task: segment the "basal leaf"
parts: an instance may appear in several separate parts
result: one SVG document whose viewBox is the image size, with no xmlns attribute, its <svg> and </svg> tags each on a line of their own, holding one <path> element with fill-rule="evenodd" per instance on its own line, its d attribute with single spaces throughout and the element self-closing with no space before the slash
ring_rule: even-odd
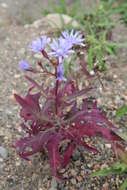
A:
<svg viewBox="0 0 127 190">
<path fill-rule="evenodd" d="M 76 147 L 76 145 L 73 141 L 71 144 L 69 144 L 64 154 L 64 158 L 62 163 L 62 167 L 65 168 L 68 164 L 73 153 Z"/>
<path fill-rule="evenodd" d="M 60 135 L 55 133 L 49 140 L 46 146 L 46 147 L 48 151 L 49 162 L 51 167 L 52 173 L 54 176 L 57 176 L 57 169 L 61 166 L 62 160 L 61 156 L 60 155 L 59 149 L 59 145 L 61 141 L 61 137 Z"/>
</svg>

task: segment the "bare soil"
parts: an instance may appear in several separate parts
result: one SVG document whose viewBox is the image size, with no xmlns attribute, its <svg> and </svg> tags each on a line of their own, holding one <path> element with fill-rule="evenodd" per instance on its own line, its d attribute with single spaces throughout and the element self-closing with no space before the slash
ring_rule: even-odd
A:
<svg viewBox="0 0 127 190">
<path fill-rule="evenodd" d="M 24 95 L 28 85 L 23 77 L 23 73 L 19 72 L 18 65 L 22 58 L 26 58 L 30 62 L 34 64 L 36 57 L 34 57 L 28 49 L 28 46 L 34 38 L 41 34 L 45 34 L 47 30 L 45 23 L 40 27 L 37 28 L 33 27 L 24 27 L 24 24 L 31 22 L 37 19 L 41 18 L 40 10 L 41 6 L 49 6 L 48 1 L 36 1 L 24 1 L 26 0 L 18 1 L 10 0 L 4 1 L 0 0 L 0 82 L 0 146 L 6 148 L 8 155 L 6 159 L 0 158 L 0 190 L 49 190 L 53 185 L 53 181 L 50 175 L 50 171 L 47 159 L 43 159 L 38 155 L 33 159 L 31 164 L 26 163 L 26 161 L 20 159 L 12 147 L 12 143 L 18 138 L 21 137 L 22 133 L 19 127 L 21 121 L 19 117 L 19 107 L 13 97 L 14 91 Z M 99 154 L 95 156 L 83 151 L 81 152 L 77 151 L 72 158 L 70 165 L 65 170 L 61 171 L 64 175 L 70 178 L 67 182 L 57 182 L 57 186 L 56 189 L 65 190 L 119 190 L 120 185 L 127 176 L 121 177 L 119 175 L 100 178 L 91 178 L 88 176 L 91 172 L 108 166 L 112 164 L 114 160 L 114 156 L 109 145 L 99 138 L 95 138 L 92 143 L 97 145 L 99 150 Z M 119 130 L 123 132 L 127 132 L 127 118 L 126 116 L 119 121 L 115 119 L 116 110 L 121 106 L 127 102 L 127 50 L 123 49 L 118 51 L 118 57 L 114 58 L 114 57 L 107 58 L 107 71 L 105 74 L 101 74 L 101 79 L 106 90 L 103 90 L 98 80 L 95 82 L 96 92 L 92 93 L 92 97 L 96 97 L 98 102 L 98 106 L 103 109 Z M 118 23 L 113 31 L 113 39 L 116 41 L 123 42 L 127 41 L 127 27 Z M 93 1 L 84 1 L 84 6 L 91 6 Z M 25 19 L 21 15 L 23 9 L 25 17 Z"/>
</svg>

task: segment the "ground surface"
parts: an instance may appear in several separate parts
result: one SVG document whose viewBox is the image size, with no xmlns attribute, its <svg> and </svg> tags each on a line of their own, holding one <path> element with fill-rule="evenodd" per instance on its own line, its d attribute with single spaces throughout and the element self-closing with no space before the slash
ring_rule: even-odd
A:
<svg viewBox="0 0 127 190">
<path fill-rule="evenodd" d="M 0 190 L 47 190 L 51 188 L 51 186 L 55 186 L 54 182 L 50 176 L 48 163 L 47 160 L 41 161 L 38 156 L 33 160 L 34 164 L 32 166 L 19 158 L 11 146 L 12 142 L 21 135 L 21 132 L 19 126 L 18 106 L 13 97 L 13 92 L 18 92 L 24 95 L 27 87 L 27 84 L 23 78 L 23 74 L 18 71 L 18 64 L 22 58 L 27 58 L 27 60 L 31 61 L 31 52 L 28 51 L 28 44 L 39 34 L 43 34 L 47 32 L 46 24 L 44 23 L 40 26 L 24 27 L 23 25 L 41 17 L 40 10 L 41 6 L 49 6 L 46 1 L 34 1 L 15 1 L 10 0 L 4 1 L 0 0 L 0 82 L 0 146 L 4 147 L 8 154 L 5 158 L 0 157 Z M 86 152 L 82 154 L 76 151 L 68 168 L 62 171 L 64 175 L 71 178 L 66 182 L 59 182 L 56 189 L 65 190 L 109 190 L 119 190 L 119 186 L 123 179 L 118 176 L 101 178 L 97 178 L 91 179 L 88 175 L 91 171 L 106 167 L 113 162 L 113 156 L 111 152 L 110 145 L 105 143 L 98 138 L 93 140 L 93 143 L 96 142 L 100 151 L 98 155 L 90 155 Z M 95 82 L 97 89 L 95 93 L 91 95 L 96 96 L 98 101 L 98 105 L 104 109 L 109 117 L 116 125 L 120 131 L 127 131 L 127 127 L 126 116 L 118 122 L 114 117 L 116 109 L 127 102 L 127 79 L 126 75 L 127 71 L 127 54 L 126 50 L 121 50 L 118 52 L 119 58 L 109 58 L 107 62 L 108 67 L 108 71 L 106 74 L 102 74 L 102 79 L 105 89 L 103 92 L 99 82 Z M 126 28 L 118 23 L 113 32 L 113 39 L 116 41 L 127 41 L 127 28 Z M 38 57 L 33 57 L 32 64 Z M 88 6 L 88 2 L 84 0 L 85 6 Z M 90 4 L 92 1 L 89 1 Z"/>
</svg>

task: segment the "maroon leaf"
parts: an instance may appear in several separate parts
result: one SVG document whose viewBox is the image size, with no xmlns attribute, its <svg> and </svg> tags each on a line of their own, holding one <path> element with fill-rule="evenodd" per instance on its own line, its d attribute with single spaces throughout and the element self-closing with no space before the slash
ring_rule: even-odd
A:
<svg viewBox="0 0 127 190">
<path fill-rule="evenodd" d="M 62 159 L 59 152 L 59 145 L 61 141 L 61 137 L 60 135 L 56 133 L 56 134 L 53 135 L 48 142 L 46 146 L 46 147 L 48 151 L 49 162 L 51 167 L 52 174 L 55 176 L 57 176 L 57 170 L 61 165 Z"/>
<path fill-rule="evenodd" d="M 62 163 L 62 167 L 65 168 L 68 164 L 73 153 L 76 147 L 76 145 L 73 141 L 71 144 L 69 144 L 64 154 L 64 158 Z"/>
<path fill-rule="evenodd" d="M 26 120 L 36 120 L 40 119 L 40 112 L 39 99 L 41 95 L 42 94 L 38 93 L 33 95 L 27 94 L 27 95 L 24 99 L 18 95 L 16 94 L 14 94 L 15 97 L 17 102 L 22 106 L 21 112 L 20 113 L 21 117 L 22 117 Z"/>
<path fill-rule="evenodd" d="M 48 131 L 50 132 L 41 132 L 35 136 L 29 136 L 21 139 L 17 141 L 16 142 L 14 145 L 18 151 L 19 155 L 23 158 L 27 160 L 29 160 L 29 157 L 34 154 L 41 151 L 46 145 L 48 141 L 49 141 L 52 136 L 54 136 L 54 132 L 52 131 Z"/>
</svg>

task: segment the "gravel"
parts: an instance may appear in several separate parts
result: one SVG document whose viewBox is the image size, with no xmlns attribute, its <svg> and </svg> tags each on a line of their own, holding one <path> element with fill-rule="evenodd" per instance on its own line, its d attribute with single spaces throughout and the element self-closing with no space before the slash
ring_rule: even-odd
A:
<svg viewBox="0 0 127 190">
<path fill-rule="evenodd" d="M 98 155 L 90 154 L 83 150 L 74 152 L 70 163 L 67 168 L 65 168 L 60 172 L 69 179 L 67 181 L 57 182 L 50 176 L 50 170 L 47 159 L 43 159 L 37 154 L 32 160 L 32 164 L 20 159 L 15 151 L 12 147 L 12 143 L 18 138 L 22 136 L 22 133 L 19 125 L 21 121 L 19 117 L 19 107 L 13 97 L 13 93 L 17 92 L 23 95 L 25 94 L 28 84 L 23 77 L 23 73 L 18 71 L 18 64 L 22 58 L 26 58 L 31 64 L 35 64 L 35 59 L 40 59 L 37 57 L 35 58 L 28 50 L 28 46 L 34 38 L 48 32 L 52 32 L 50 28 L 47 28 L 46 22 L 36 28 L 29 26 L 29 27 L 9 25 L 6 22 L 6 26 L 0 28 L 0 79 L 1 83 L 0 88 L 0 140 L 0 190 L 21 190 L 19 189 L 28 190 L 46 190 L 54 188 L 62 190 L 101 190 L 101 189 L 105 190 L 109 189 L 114 190 L 119 190 L 120 185 L 127 175 L 120 177 L 119 175 L 115 176 L 99 177 L 92 178 L 88 175 L 92 173 L 90 172 L 97 171 L 105 167 L 111 166 L 115 159 L 111 149 L 111 145 L 99 138 L 96 138 L 89 140 L 91 144 L 95 145 L 99 151 Z M 96 89 L 92 92 L 91 98 L 96 97 L 98 103 L 98 107 L 103 110 L 121 132 L 127 132 L 127 115 L 118 121 L 115 117 L 116 110 L 127 101 L 127 81 L 126 77 L 127 69 L 126 60 L 127 54 L 120 52 L 121 59 L 125 61 L 119 63 L 119 61 L 111 57 L 107 61 L 109 69 L 105 74 L 100 74 L 101 79 L 105 89 L 103 90 L 98 80 L 88 81 L 82 77 L 81 83 L 84 85 L 92 82 Z M 115 40 L 123 38 L 127 41 L 127 29 L 118 23 L 114 33 Z"/>
<path fill-rule="evenodd" d="M 5 160 L 7 158 L 8 154 L 8 152 L 4 147 L 0 146 L 0 157 L 4 158 Z"/>
</svg>

